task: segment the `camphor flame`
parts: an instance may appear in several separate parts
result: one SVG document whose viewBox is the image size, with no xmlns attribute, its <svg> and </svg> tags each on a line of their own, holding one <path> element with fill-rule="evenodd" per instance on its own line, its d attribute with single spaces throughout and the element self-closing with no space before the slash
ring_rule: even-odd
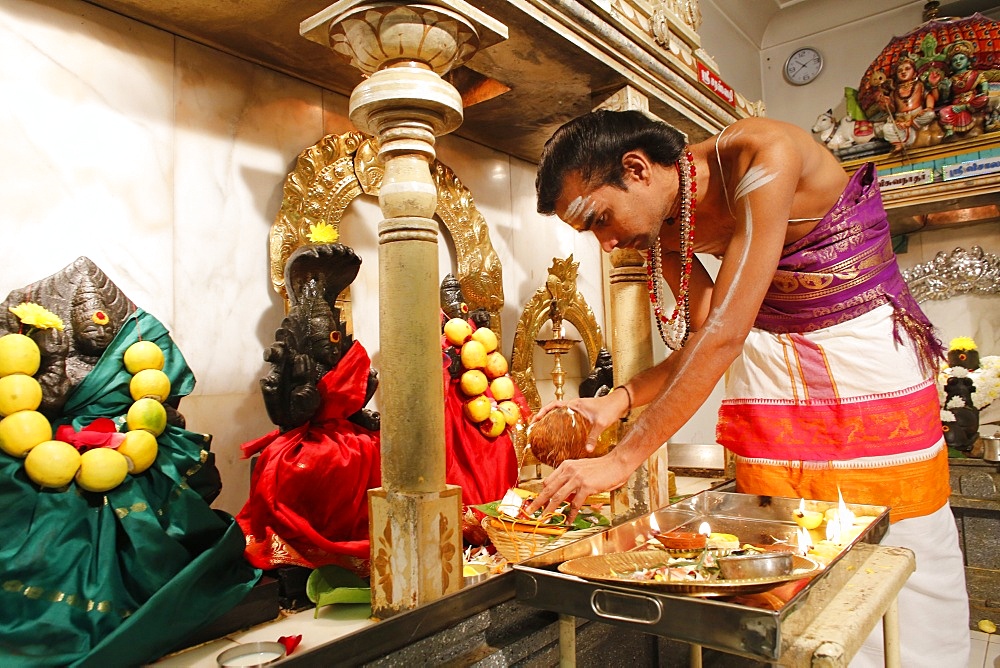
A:
<svg viewBox="0 0 1000 668">
<path fill-rule="evenodd" d="M 711 535 L 711 528 L 708 522 L 702 522 L 699 527 L 698 533 L 706 536 L 707 537 Z"/>
</svg>

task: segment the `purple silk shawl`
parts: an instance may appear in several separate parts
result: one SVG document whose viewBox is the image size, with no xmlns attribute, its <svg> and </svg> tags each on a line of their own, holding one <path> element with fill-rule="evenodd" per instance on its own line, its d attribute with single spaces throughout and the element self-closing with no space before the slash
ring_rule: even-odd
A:
<svg viewBox="0 0 1000 668">
<path fill-rule="evenodd" d="M 901 344 L 904 331 L 914 342 L 922 365 L 926 371 L 935 370 L 944 350 L 929 321 L 913 298 L 901 276 L 892 247 L 887 216 L 883 206 L 873 163 L 867 163 L 855 172 L 838 201 L 810 233 L 785 247 L 774 278 L 756 318 L 755 326 L 770 332 L 782 333 L 815 331 L 848 321 L 887 303 L 893 304 L 894 339 Z"/>
</svg>

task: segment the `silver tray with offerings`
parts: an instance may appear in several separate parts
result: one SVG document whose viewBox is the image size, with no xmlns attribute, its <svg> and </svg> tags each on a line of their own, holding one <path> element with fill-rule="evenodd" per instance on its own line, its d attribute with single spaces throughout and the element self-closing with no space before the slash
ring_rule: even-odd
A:
<svg viewBox="0 0 1000 668">
<path fill-rule="evenodd" d="M 783 637 L 801 634 L 872 552 L 864 546 L 879 543 L 889 527 L 889 510 L 880 506 L 748 495 L 710 489 L 592 536 L 513 565 L 518 601 L 541 609 L 607 623 L 768 662 L 780 659 Z M 788 570 L 756 573 L 741 569 L 736 576 L 723 577 L 717 562 L 747 557 L 746 564 L 776 561 L 767 557 L 791 553 Z"/>
</svg>

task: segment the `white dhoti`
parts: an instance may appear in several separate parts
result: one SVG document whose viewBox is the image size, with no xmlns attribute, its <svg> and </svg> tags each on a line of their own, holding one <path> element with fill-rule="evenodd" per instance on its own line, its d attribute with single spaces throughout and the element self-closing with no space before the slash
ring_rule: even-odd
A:
<svg viewBox="0 0 1000 668">
<path fill-rule="evenodd" d="M 941 431 L 937 386 L 920 369 L 912 343 L 893 341 L 892 307 L 886 304 L 851 320 L 812 332 L 781 334 L 754 328 L 746 340 L 743 355 L 730 368 L 719 424 L 718 441 L 736 452 L 737 490 L 744 493 L 836 501 L 840 493 L 846 502 L 890 507 L 891 527 L 882 543 L 907 548 L 916 554 L 917 569 L 898 596 L 903 667 L 966 668 L 969 650 L 969 612 L 964 573 L 964 561 L 953 516 L 950 511 L 947 454 Z M 881 624 L 851 666 L 882 665 Z"/>
<path fill-rule="evenodd" d="M 901 665 L 905 668 L 966 668 L 969 664 L 970 645 L 969 612 L 963 560 L 954 519 L 949 504 L 929 516 L 908 519 L 892 524 L 881 544 L 908 548 L 916 554 L 916 570 L 910 577 L 898 597 L 901 650 Z M 879 623 L 850 664 L 851 668 L 884 667 L 882 627 Z"/>
</svg>

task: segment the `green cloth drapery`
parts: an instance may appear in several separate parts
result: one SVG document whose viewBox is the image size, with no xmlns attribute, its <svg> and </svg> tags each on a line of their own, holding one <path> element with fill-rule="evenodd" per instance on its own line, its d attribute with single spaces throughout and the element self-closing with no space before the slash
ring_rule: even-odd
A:
<svg viewBox="0 0 1000 668">
<path fill-rule="evenodd" d="M 186 482 L 202 463 L 207 440 L 205 436 L 170 425 L 158 438 L 159 449 L 155 466 L 103 495 L 85 492 L 72 483 L 67 491 L 39 490 L 24 473 L 23 461 L 0 452 L 0 664 L 7 666 L 134 665 L 154 659 L 172 649 L 192 631 L 220 616 L 243 598 L 261 575 L 243 559 L 244 536 L 230 516 L 212 509 Z M 75 388 L 55 426 L 68 423 L 78 430 L 100 416 L 122 422 L 132 401 L 128 387 L 131 376 L 122 363 L 124 351 L 139 338 L 157 343 L 165 355 L 164 371 L 171 380 L 173 398 L 188 395 L 195 385 L 194 375 L 162 323 L 140 309 L 129 317 L 92 372 Z"/>
</svg>

